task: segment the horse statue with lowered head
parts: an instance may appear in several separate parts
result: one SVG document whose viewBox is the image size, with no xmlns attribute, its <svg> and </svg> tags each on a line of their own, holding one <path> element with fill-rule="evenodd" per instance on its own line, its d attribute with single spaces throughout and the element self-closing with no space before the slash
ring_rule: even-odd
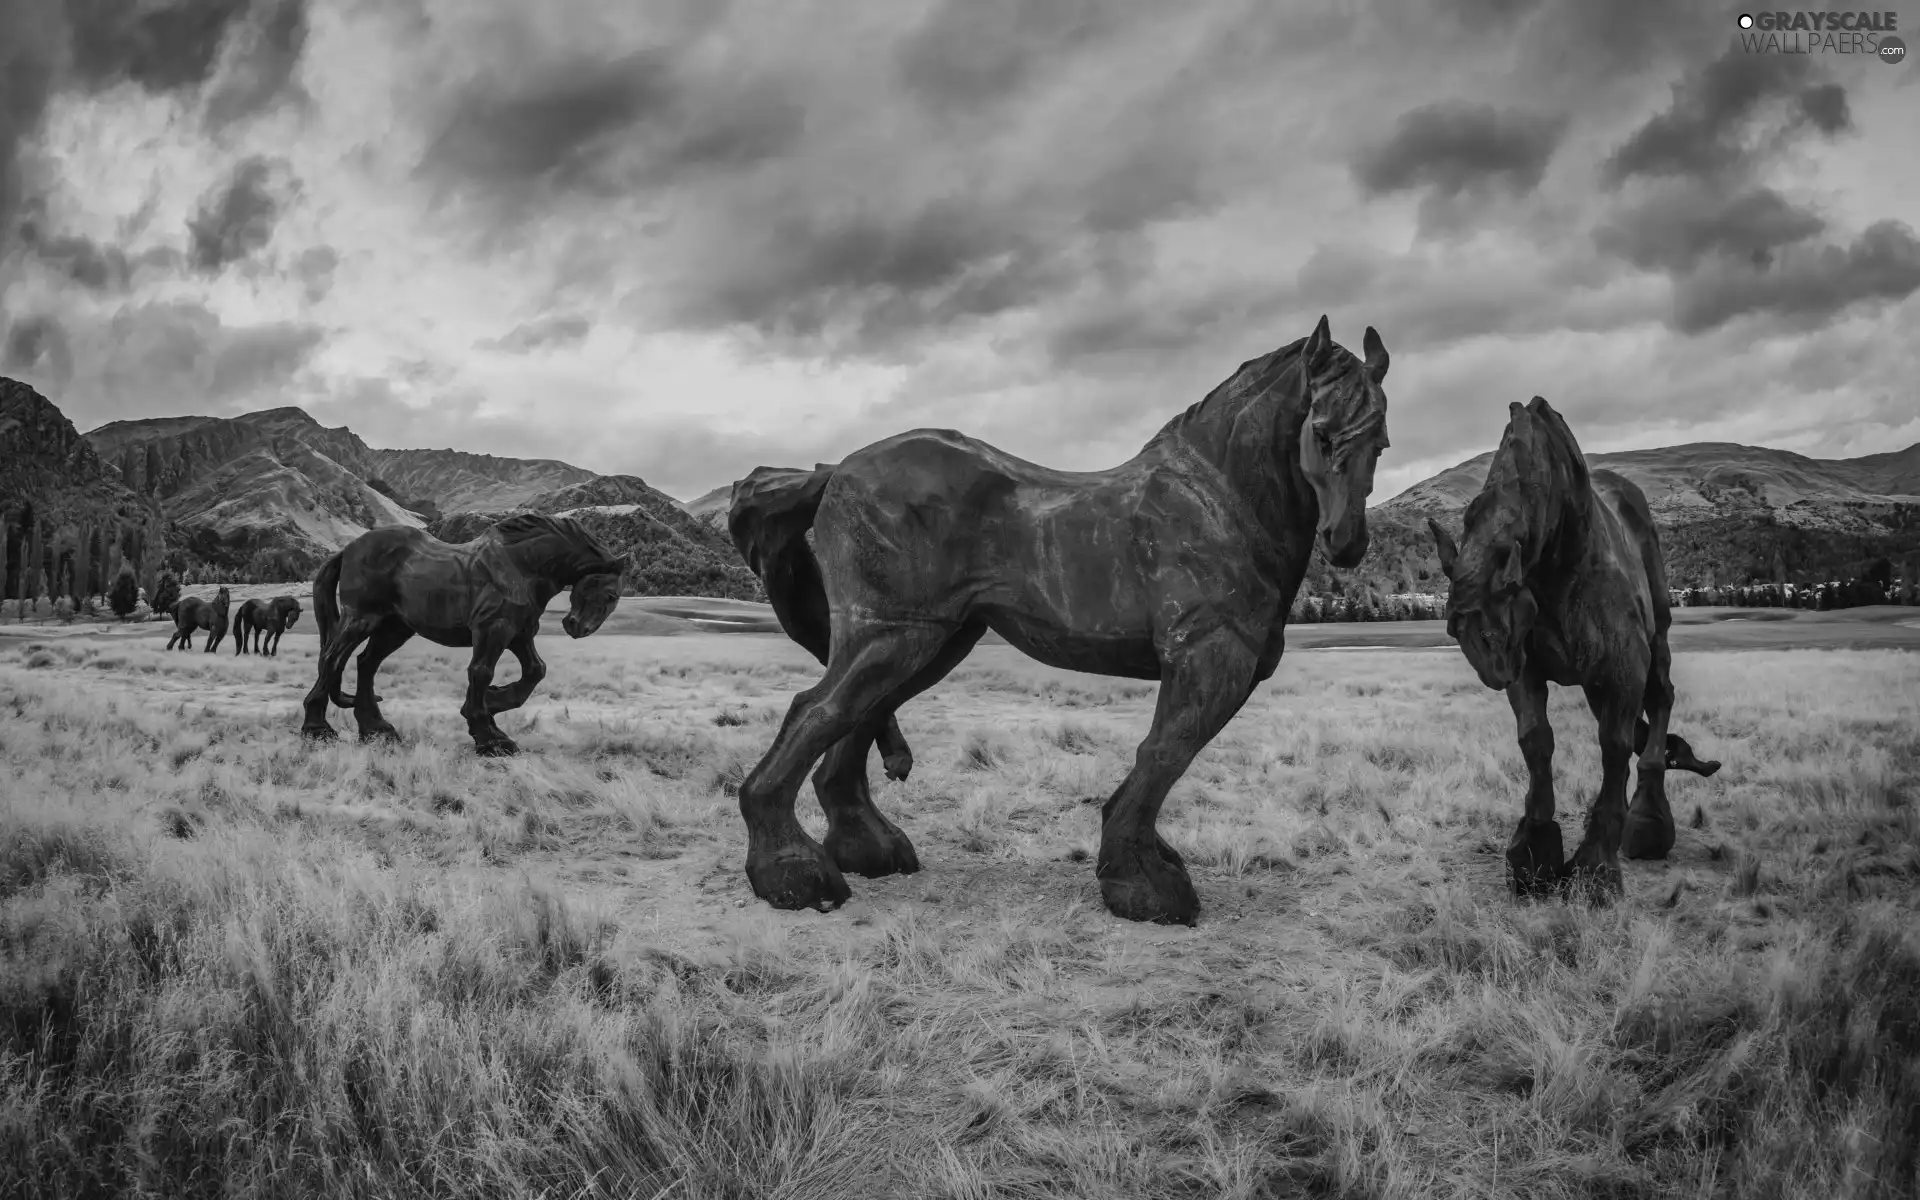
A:
<svg viewBox="0 0 1920 1200">
<path fill-rule="evenodd" d="M 1711 777 L 1721 764 L 1697 759 L 1689 743 L 1668 729 L 1675 695 L 1670 676 L 1670 601 L 1660 540 L 1645 496 L 1635 484 L 1612 471 L 1590 468 L 1566 422 L 1543 398 L 1515 404 L 1482 489 L 1466 508 L 1461 543 L 1430 517 L 1429 527 L 1451 588 L 1446 607 L 1448 630 L 1484 685 L 1507 693 L 1530 781 L 1524 811 L 1506 853 L 1511 886 L 1518 895 L 1539 894 L 1570 881 L 1600 904 L 1624 892 L 1618 852 L 1633 858 L 1663 859 L 1675 841 L 1675 826 L 1664 784 L 1668 767 Z M 1549 683 L 1581 686 L 1597 722 L 1603 774 L 1580 847 L 1567 863 L 1555 812 L 1552 761 L 1554 738 L 1547 716 Z M 1638 787 L 1630 808 L 1625 790 L 1630 757 L 1638 752 Z"/>
<path fill-rule="evenodd" d="M 172 612 L 176 628 L 165 649 L 191 650 L 191 636 L 202 628 L 209 632 L 204 644 L 204 652 L 213 653 L 229 631 L 230 590 L 223 584 L 211 601 L 196 597 L 183 597 L 174 604 Z"/>
<path fill-rule="evenodd" d="M 835 908 L 851 896 L 842 871 L 873 877 L 919 870 L 911 841 L 873 806 L 866 763 L 877 740 L 896 778 L 911 765 L 893 714 L 956 667 L 990 629 L 1035 660 L 1060 668 L 1160 682 L 1156 714 L 1130 771 L 1106 803 L 1096 872 L 1107 909 L 1125 919 L 1194 924 L 1199 900 L 1181 856 L 1156 831 L 1157 816 L 1171 786 L 1280 663 L 1285 621 L 1317 540 L 1334 566 L 1355 566 L 1368 548 L 1365 505 L 1386 436 L 1386 347 L 1368 327 L 1364 360 L 1333 343 L 1325 316 L 1309 336 L 1247 363 L 1162 429 L 1131 459 L 1111 469 L 1071 473 L 1030 463 L 953 430 L 919 429 L 888 438 L 814 471 L 761 467 L 734 485 L 728 520 L 733 541 L 763 582 L 782 628 L 826 665 L 821 683 L 797 696 L 771 747 L 738 788 L 749 843 L 745 871 L 756 895 L 779 909 Z M 793 811 L 800 784 L 817 760 L 813 785 L 829 822 L 824 847 L 803 830 Z"/>
<path fill-rule="evenodd" d="M 283 595 L 270 600 L 255 598 L 244 601 L 234 615 L 235 655 L 243 655 L 251 648 L 256 654 L 277 658 L 277 648 L 282 634 L 296 623 L 303 610 L 298 599 L 290 595 Z"/>
<path fill-rule="evenodd" d="M 304 701 L 304 735 L 327 741 L 338 736 L 327 721 L 328 702 L 353 710 L 361 739 L 399 737 L 383 716 L 372 684 L 382 662 L 417 633 L 442 646 L 472 648 L 466 696 L 461 711 L 479 753 L 488 756 L 513 755 L 519 748 L 495 723 L 495 715 L 524 705 L 547 671 L 533 644 L 548 603 L 562 590 L 571 589 L 571 607 L 560 623 L 567 634 L 577 640 L 595 632 L 617 605 L 621 577 L 630 564 L 571 519 L 529 513 L 509 516 L 467 543 L 449 544 L 413 527 L 391 526 L 367 531 L 325 562 L 315 578 L 313 600 L 321 643 L 316 682 Z M 504 687 L 492 683 L 499 658 L 509 651 L 519 660 L 520 678 Z M 354 693 L 341 690 L 347 660 L 364 641 Z"/>
</svg>

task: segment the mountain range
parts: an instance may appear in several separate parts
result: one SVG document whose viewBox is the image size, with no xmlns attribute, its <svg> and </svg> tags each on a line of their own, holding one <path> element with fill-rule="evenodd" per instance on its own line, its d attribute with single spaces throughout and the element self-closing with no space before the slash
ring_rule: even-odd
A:
<svg viewBox="0 0 1920 1200">
<path fill-rule="evenodd" d="M 757 599 L 760 586 L 740 561 L 723 528 L 731 484 L 687 502 L 676 501 L 633 475 L 605 475 L 556 460 L 504 458 L 450 449 L 375 449 L 346 427 L 325 427 L 300 408 L 284 407 L 233 417 L 170 417 L 113 422 L 80 436 L 52 404 L 23 385 L 0 379 L 11 406 L 0 427 L 11 491 L 46 491 L 51 503 L 133 523 L 144 512 L 163 512 L 170 558 L 177 568 L 215 570 L 265 579 L 306 579 L 323 558 L 368 528 L 389 523 L 422 527 L 447 540 L 464 540 L 507 513 L 530 511 L 570 515 L 637 562 L 630 584 L 642 594 L 700 594 Z M 1869 559 L 1920 552 L 1920 446 L 1853 459 L 1822 460 L 1780 450 L 1722 442 L 1589 455 L 1590 464 L 1618 471 L 1646 491 L 1665 542 L 1670 580 L 1677 586 L 1847 577 Z M 1431 516 L 1458 531 L 1463 510 L 1483 482 L 1493 456 L 1489 451 L 1441 472 L 1370 508 L 1372 549 L 1357 571 L 1334 572 L 1315 559 L 1305 586 L 1310 595 L 1445 591 L 1426 521 Z"/>
<path fill-rule="evenodd" d="M 1920 443 L 1899 451 L 1849 459 L 1816 459 L 1788 451 L 1728 443 L 1695 443 L 1677 446 L 1586 455 L 1589 466 L 1612 470 L 1637 484 L 1646 495 L 1662 535 L 1670 582 L 1674 587 L 1850 579 L 1870 560 L 1920 552 Z M 1433 516 L 1458 537 L 1465 508 L 1483 485 L 1494 455 L 1491 450 L 1430 477 L 1369 510 L 1372 547 L 1359 572 L 1382 591 L 1444 591 L 1426 519 Z"/>
<path fill-rule="evenodd" d="M 171 527 L 172 556 L 179 568 L 288 580 L 310 577 L 323 559 L 370 527 L 399 524 L 426 529 L 445 540 L 464 541 L 507 514 L 527 511 L 573 516 L 618 552 L 632 554 L 636 565 L 626 583 L 640 594 L 696 594 L 756 599 L 760 587 L 721 530 L 692 516 L 678 502 L 631 475 L 603 475 L 556 460 L 504 458 L 449 449 L 374 449 L 346 427 L 325 427 L 300 408 L 284 407 L 232 417 L 173 417 L 111 422 L 84 435 L 91 448 L 132 492 L 156 497 Z"/>
</svg>

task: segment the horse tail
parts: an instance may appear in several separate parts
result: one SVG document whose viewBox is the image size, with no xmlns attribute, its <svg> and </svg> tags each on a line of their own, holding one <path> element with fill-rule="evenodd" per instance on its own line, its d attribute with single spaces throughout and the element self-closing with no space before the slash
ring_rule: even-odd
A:
<svg viewBox="0 0 1920 1200">
<path fill-rule="evenodd" d="M 342 691 L 346 659 L 331 667 L 327 665 L 327 650 L 340 623 L 337 589 L 344 554 L 343 550 L 325 561 L 314 579 L 313 602 L 320 643 L 321 666 L 331 702 L 338 707 L 349 709 L 356 707 L 357 697 Z"/>
<path fill-rule="evenodd" d="M 830 646 L 830 616 L 821 568 L 805 534 L 812 528 L 825 489 L 837 467 L 821 466 L 811 471 L 791 468 L 759 467 L 733 485 L 728 517 L 728 531 L 740 555 L 764 585 L 771 606 L 785 634 L 825 664 Z"/>
</svg>

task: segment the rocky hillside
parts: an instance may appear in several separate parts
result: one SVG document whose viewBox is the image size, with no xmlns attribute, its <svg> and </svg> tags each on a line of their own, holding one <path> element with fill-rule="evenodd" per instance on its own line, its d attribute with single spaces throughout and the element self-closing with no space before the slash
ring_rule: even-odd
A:
<svg viewBox="0 0 1920 1200">
<path fill-rule="evenodd" d="M 436 506 L 443 513 L 512 511 L 522 509 L 547 492 L 603 478 L 594 472 L 555 460 L 503 458 L 448 449 L 432 450 L 373 450 L 371 464 L 374 475 L 396 494 Z"/>
<path fill-rule="evenodd" d="M 232 418 L 173 418 L 114 422 L 88 433 L 87 439 L 136 491 L 157 495 L 189 558 L 204 566 L 289 578 L 308 574 L 324 557 L 370 527 L 398 524 L 424 528 L 426 520 L 375 486 L 380 477 L 377 454 L 347 427 L 325 428 L 299 408 L 279 408 Z"/>
<path fill-rule="evenodd" d="M 679 503 L 633 476 L 599 476 L 531 498 L 521 509 L 574 518 L 615 550 L 632 555 L 636 564 L 625 580 L 626 586 L 639 595 L 696 595 L 751 599 L 765 598 L 757 579 L 748 571 L 723 530 L 687 512 Z M 502 513 L 454 513 L 430 527 L 441 539 L 458 542 L 475 537 Z"/>
<path fill-rule="evenodd" d="M 1679 586 L 1848 578 L 1866 560 L 1920 550 L 1920 444 L 1895 452 L 1844 460 L 1815 459 L 1786 451 L 1724 443 L 1697 443 L 1673 447 L 1588 455 L 1589 464 L 1618 472 L 1643 488 L 1662 532 L 1671 584 Z M 1493 457 L 1490 451 L 1440 473 L 1369 510 L 1374 544 L 1360 573 L 1381 590 L 1445 591 L 1425 519 L 1431 515 L 1458 532 L 1465 506 L 1481 488 Z"/>
<path fill-rule="evenodd" d="M 731 498 L 732 483 L 715 488 L 691 501 L 685 502 L 682 506 L 688 513 L 717 529 L 724 530 Z"/>
<path fill-rule="evenodd" d="M 689 515 L 676 502 L 632 475 L 605 476 L 559 461 L 503 458 L 452 450 L 382 450 L 371 448 L 348 428 L 325 428 L 299 408 L 283 408 L 232 418 L 166 418 L 111 423 L 86 435 L 95 450 L 137 489 L 157 494 L 185 544 L 189 562 L 263 577 L 309 577 L 323 558 L 371 526 L 399 524 L 428 528 L 449 541 L 465 541 L 508 512 L 531 511 L 573 514 L 619 550 L 635 552 L 637 567 L 628 583 L 641 594 L 694 594 L 756 599 L 760 590 L 722 531 Z"/>
<path fill-rule="evenodd" d="M 134 568 L 143 586 L 151 587 L 165 549 L 165 524 L 156 508 L 124 483 L 119 473 L 51 402 L 26 384 L 0 376 L 0 600 L 59 593 L 63 584 L 89 596 L 104 593 L 123 563 Z"/>
</svg>

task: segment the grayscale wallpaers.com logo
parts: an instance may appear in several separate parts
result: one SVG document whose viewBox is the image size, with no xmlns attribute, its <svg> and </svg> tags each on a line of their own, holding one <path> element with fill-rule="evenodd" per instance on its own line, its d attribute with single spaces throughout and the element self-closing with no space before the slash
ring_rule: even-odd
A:
<svg viewBox="0 0 1920 1200">
<path fill-rule="evenodd" d="M 1889 63 L 1903 62 L 1907 52 L 1904 41 L 1896 35 L 1898 16 L 1895 12 L 1778 11 L 1740 14 L 1736 20 L 1744 48 L 1751 53 L 1802 54 L 1824 53 L 1869 55 Z"/>
</svg>

